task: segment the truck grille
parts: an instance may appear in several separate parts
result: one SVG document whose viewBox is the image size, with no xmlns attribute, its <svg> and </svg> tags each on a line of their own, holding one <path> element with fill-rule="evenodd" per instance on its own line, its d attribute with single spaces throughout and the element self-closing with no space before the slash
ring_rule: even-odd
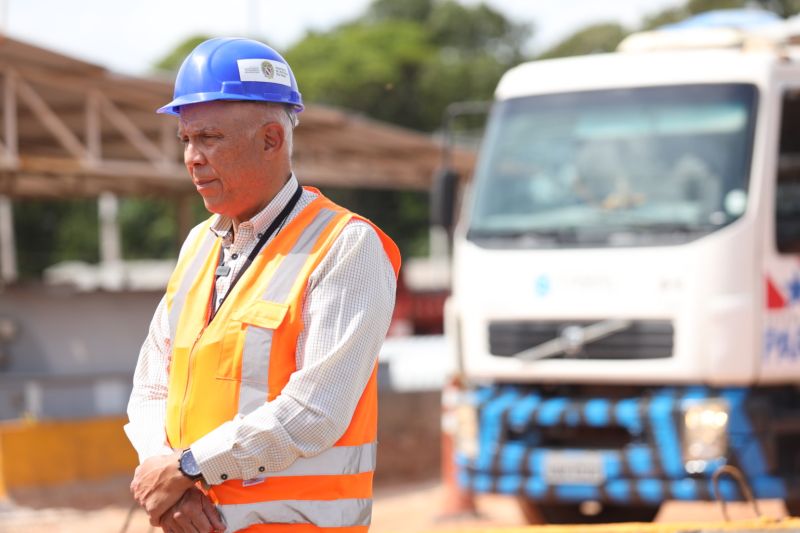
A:
<svg viewBox="0 0 800 533">
<path fill-rule="evenodd" d="M 592 339 L 588 336 L 584 342 L 571 342 L 568 349 L 559 350 L 557 346 L 548 358 L 605 359 L 650 359 L 671 357 L 673 349 L 674 329 L 671 321 L 657 320 L 637 320 L 628 322 L 628 326 L 600 338 Z M 580 332 L 584 328 L 600 323 L 598 321 L 496 321 L 489 324 L 490 354 L 497 356 L 511 357 L 522 351 L 542 345 L 547 342 L 564 338 L 570 332 Z"/>
</svg>

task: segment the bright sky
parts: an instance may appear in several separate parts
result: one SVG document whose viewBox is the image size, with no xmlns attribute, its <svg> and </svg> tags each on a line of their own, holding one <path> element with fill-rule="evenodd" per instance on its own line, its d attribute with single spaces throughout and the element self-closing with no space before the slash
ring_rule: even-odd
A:
<svg viewBox="0 0 800 533">
<path fill-rule="evenodd" d="M 279 49 L 284 49 L 301 38 L 309 29 L 324 30 L 362 14 L 372 0 L 127 0 L 0 0 L 0 25 L 10 36 L 102 65 L 115 71 L 128 74 L 142 74 L 177 44 L 190 36 L 201 33 L 217 36 L 259 35 Z M 484 0 L 513 20 L 534 24 L 535 33 L 530 45 L 531 50 L 541 50 L 587 24 L 603 21 L 615 21 L 634 27 L 645 16 L 675 5 L 683 4 L 684 0 Z M 458 0 L 474 5 L 479 0 Z"/>
</svg>

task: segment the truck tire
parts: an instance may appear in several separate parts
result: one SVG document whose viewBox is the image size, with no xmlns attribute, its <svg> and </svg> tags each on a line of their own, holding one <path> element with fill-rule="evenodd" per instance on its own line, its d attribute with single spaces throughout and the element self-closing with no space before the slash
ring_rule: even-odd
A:
<svg viewBox="0 0 800 533">
<path fill-rule="evenodd" d="M 542 525 L 547 523 L 540 511 L 539 504 L 525 497 L 520 496 L 518 500 L 520 511 L 527 524 L 532 525 Z"/>
<path fill-rule="evenodd" d="M 794 517 L 800 517 L 800 499 L 790 499 L 784 501 L 786 509 L 788 515 Z"/>
<path fill-rule="evenodd" d="M 581 512 L 579 504 L 541 503 L 522 497 L 519 502 L 521 512 L 526 521 L 530 524 L 596 524 L 622 522 L 651 522 L 658 513 L 659 506 L 637 505 L 633 504 L 628 506 L 616 505 L 604 505 L 598 514 L 586 515 Z"/>
</svg>

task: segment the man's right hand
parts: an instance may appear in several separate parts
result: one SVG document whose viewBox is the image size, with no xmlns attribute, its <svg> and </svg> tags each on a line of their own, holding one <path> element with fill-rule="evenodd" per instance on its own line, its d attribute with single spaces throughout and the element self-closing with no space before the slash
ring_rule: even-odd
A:
<svg viewBox="0 0 800 533">
<path fill-rule="evenodd" d="M 195 486 L 186 491 L 179 501 L 162 516 L 159 524 L 165 533 L 208 533 L 225 531 L 225 526 L 211 500 Z"/>
</svg>

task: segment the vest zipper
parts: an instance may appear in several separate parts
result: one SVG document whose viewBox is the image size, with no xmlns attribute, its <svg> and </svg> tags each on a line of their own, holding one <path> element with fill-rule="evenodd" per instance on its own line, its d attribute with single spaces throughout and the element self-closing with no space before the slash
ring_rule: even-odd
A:
<svg viewBox="0 0 800 533">
<path fill-rule="evenodd" d="M 180 414 L 179 418 L 180 422 L 179 427 L 179 437 L 182 447 L 186 447 L 183 445 L 184 425 L 184 409 L 186 405 L 191 383 L 191 378 L 193 371 L 194 356 L 196 347 L 206 328 L 205 325 L 198 334 L 195 339 L 190 350 L 188 360 L 188 370 L 186 383 L 183 396 L 181 403 Z"/>
<path fill-rule="evenodd" d="M 187 369 L 187 377 L 183 397 L 181 401 L 179 416 L 179 439 L 183 447 L 184 423 L 184 411 L 187 401 L 188 395 L 190 388 L 193 371 L 193 365 L 196 346 L 213 318 L 213 311 L 215 304 L 213 297 L 215 296 L 215 287 L 212 283 L 211 293 L 208 298 L 208 304 L 206 308 L 206 314 L 203 322 L 203 326 L 195 338 L 188 356 Z"/>
</svg>

